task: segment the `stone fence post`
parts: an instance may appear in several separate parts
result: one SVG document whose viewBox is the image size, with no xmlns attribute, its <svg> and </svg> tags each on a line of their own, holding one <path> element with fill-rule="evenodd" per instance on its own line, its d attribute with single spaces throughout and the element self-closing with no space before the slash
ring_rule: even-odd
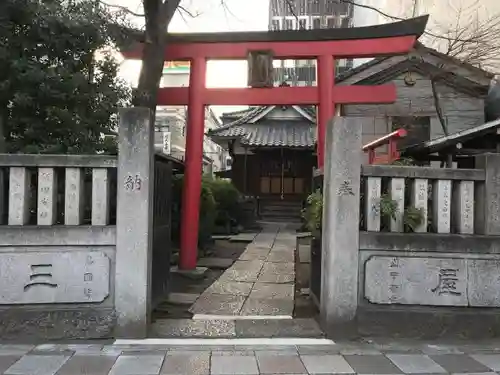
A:
<svg viewBox="0 0 500 375">
<path fill-rule="evenodd" d="M 368 118 L 342 117 L 335 117 L 328 125 L 326 138 L 323 192 L 322 253 L 322 274 L 320 307 L 321 323 L 327 333 L 346 333 L 350 332 L 356 313 L 358 302 L 358 265 L 359 243 L 360 189 L 362 154 L 362 134 L 363 122 L 373 120 Z"/>
<path fill-rule="evenodd" d="M 475 160 L 475 165 L 476 169 L 484 169 L 486 175 L 485 182 L 478 185 L 475 191 L 475 197 L 476 207 L 474 220 L 477 234 L 490 235 L 500 235 L 500 154 L 494 153 L 487 153 L 489 154 L 478 155 Z"/>
<path fill-rule="evenodd" d="M 148 108 L 127 108 L 120 110 L 119 117 L 117 192 L 117 232 L 116 249 L 115 306 L 117 313 L 117 325 L 115 335 L 120 338 L 146 338 L 151 311 L 152 275 L 153 205 L 154 173 L 154 127 L 151 123 L 151 114 Z"/>
</svg>

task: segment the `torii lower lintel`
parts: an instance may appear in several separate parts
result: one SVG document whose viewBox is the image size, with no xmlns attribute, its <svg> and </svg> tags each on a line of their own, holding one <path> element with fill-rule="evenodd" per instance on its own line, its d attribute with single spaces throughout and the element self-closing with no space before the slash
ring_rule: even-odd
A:
<svg viewBox="0 0 500 375">
<path fill-rule="evenodd" d="M 390 24 L 358 28 L 237 33 L 177 34 L 168 34 L 165 61 L 186 60 L 191 62 L 189 88 L 161 88 L 158 95 L 158 105 L 188 105 L 188 115 L 186 138 L 186 164 L 182 206 L 180 268 L 185 270 L 196 268 L 197 256 L 204 128 L 204 105 L 281 105 L 314 104 L 318 106 L 317 117 L 318 125 L 318 167 L 322 168 L 325 131 L 328 121 L 334 116 L 335 104 L 373 103 L 390 103 L 396 101 L 396 91 L 393 85 L 367 86 L 335 86 L 334 58 L 387 56 L 407 53 L 424 30 L 429 16 L 425 16 Z M 272 50 L 276 59 L 318 59 L 318 87 L 283 87 L 255 89 L 214 89 L 205 87 L 207 59 L 246 59 L 249 51 Z M 121 51 L 127 59 L 142 59 L 142 46 Z M 144 39 L 144 33 L 137 34 L 139 43 Z"/>
<path fill-rule="evenodd" d="M 320 95 L 318 87 L 275 87 L 273 88 L 204 88 L 200 94 L 204 105 L 290 105 L 291 100 L 296 105 L 318 105 L 320 101 Z M 364 86 L 332 86 L 332 102 L 336 104 L 374 104 L 391 103 L 396 100 L 396 88 L 394 84 L 385 84 L 387 85 Z M 189 105 L 189 88 L 183 87 L 167 87 L 159 89 L 157 100 L 158 105 L 166 106 Z"/>
</svg>

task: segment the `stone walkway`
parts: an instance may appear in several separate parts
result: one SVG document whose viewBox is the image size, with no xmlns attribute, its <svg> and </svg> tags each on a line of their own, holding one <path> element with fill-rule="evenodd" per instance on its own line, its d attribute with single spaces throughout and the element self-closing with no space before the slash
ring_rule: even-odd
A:
<svg viewBox="0 0 500 375">
<path fill-rule="evenodd" d="M 477 344 L 464 342 L 460 344 L 412 343 L 392 341 L 387 343 L 371 344 L 354 343 L 323 345 L 227 345 L 223 346 L 161 345 L 60 345 L 48 344 L 36 346 L 30 345 L 0 345 L 0 374 L 13 375 L 199 375 L 318 374 L 489 374 L 493 375 L 500 371 L 500 346 L 498 341 Z"/>
<path fill-rule="evenodd" d="M 221 275 L 221 277 L 205 290 L 195 303 L 191 306 L 190 311 L 194 314 L 193 319 L 231 319 L 286 318 L 291 319 L 293 315 L 295 286 L 294 254 L 296 243 L 295 233 L 283 229 L 277 224 L 268 224 L 263 229 L 252 241 L 237 261 Z"/>
</svg>

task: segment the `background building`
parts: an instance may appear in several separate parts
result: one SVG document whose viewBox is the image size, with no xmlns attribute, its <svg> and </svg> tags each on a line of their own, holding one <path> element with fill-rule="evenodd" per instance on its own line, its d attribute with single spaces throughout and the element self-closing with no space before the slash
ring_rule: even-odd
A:
<svg viewBox="0 0 500 375">
<path fill-rule="evenodd" d="M 311 29 L 345 27 L 353 27 L 353 7 L 351 4 L 337 0 L 270 0 L 269 5 L 269 30 L 290 30 Z M 277 61 L 275 64 L 275 80 L 277 83 L 286 82 L 293 86 L 307 86 L 316 85 L 316 70 L 315 61 L 303 60 L 295 61 Z M 353 64 L 353 60 L 337 60 L 337 75 L 351 68 Z"/>
<path fill-rule="evenodd" d="M 187 115 L 187 107 L 181 106 L 169 106 L 167 107 L 158 107 L 156 112 L 155 135 L 155 144 L 157 148 L 161 148 L 163 152 L 172 156 L 180 160 L 184 160 L 185 154 Z M 211 173 L 227 169 L 230 164 L 230 157 L 228 152 L 209 138 L 205 136 L 204 145 L 204 172 Z M 161 85 L 163 87 L 181 87 L 189 85 L 189 63 L 185 62 L 169 62 L 165 64 Z M 211 109 L 207 107 L 205 113 L 205 132 L 220 126 L 220 121 Z"/>
</svg>

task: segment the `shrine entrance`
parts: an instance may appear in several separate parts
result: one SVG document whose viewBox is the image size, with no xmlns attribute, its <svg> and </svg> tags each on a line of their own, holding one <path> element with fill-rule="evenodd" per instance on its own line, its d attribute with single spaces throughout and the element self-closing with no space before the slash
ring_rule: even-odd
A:
<svg viewBox="0 0 500 375">
<path fill-rule="evenodd" d="M 184 270 L 195 269 L 197 260 L 199 209 L 201 186 L 204 128 L 204 106 L 209 105 L 317 105 L 317 149 L 318 167 L 322 169 L 324 156 L 325 131 L 327 124 L 335 115 L 336 105 L 345 104 L 372 104 L 391 103 L 396 100 L 396 89 L 394 85 L 356 86 L 338 86 L 334 85 L 335 69 L 335 59 L 387 56 L 407 53 L 413 47 L 416 40 L 424 31 L 428 15 L 395 23 L 359 28 L 349 28 L 287 31 L 187 34 L 168 34 L 165 61 L 190 61 L 190 87 L 175 87 L 159 88 L 158 105 L 179 105 L 188 106 L 188 120 L 186 138 L 186 168 L 183 194 L 181 232 L 180 268 Z M 317 59 L 318 87 L 273 87 L 272 70 L 272 59 Z M 247 59 L 249 63 L 249 88 L 206 88 L 206 63 L 212 59 Z M 260 180 L 272 192 L 285 189 L 285 183 L 283 173 L 279 181 L 272 178 L 265 184 L 266 180 Z M 127 59 L 142 59 L 142 47 L 122 52 Z M 292 176 L 292 183 L 287 178 L 286 185 L 294 191 L 301 186 Z"/>
</svg>

